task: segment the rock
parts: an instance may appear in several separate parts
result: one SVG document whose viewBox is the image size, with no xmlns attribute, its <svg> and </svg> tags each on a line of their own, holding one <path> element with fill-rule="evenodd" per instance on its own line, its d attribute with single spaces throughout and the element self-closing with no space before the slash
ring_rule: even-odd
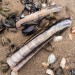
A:
<svg viewBox="0 0 75 75">
<path fill-rule="evenodd" d="M 49 63 L 45 62 L 44 63 L 43 61 L 42 66 L 47 68 L 49 65 Z"/>
<path fill-rule="evenodd" d="M 53 41 L 56 42 L 60 41 L 64 38 L 61 36 L 57 36 L 55 37 L 54 37 Z"/>
<path fill-rule="evenodd" d="M 62 58 L 60 65 L 60 66 L 63 70 L 66 66 L 66 59 L 64 58 Z"/>
<path fill-rule="evenodd" d="M 18 72 L 13 71 L 12 70 L 11 75 L 18 75 Z"/>
<path fill-rule="evenodd" d="M 53 64 L 56 60 L 56 58 L 54 54 L 50 54 L 48 58 L 48 62 L 49 64 Z"/>
<path fill-rule="evenodd" d="M 46 72 L 48 75 L 54 75 L 54 73 L 51 69 L 47 69 Z"/>
</svg>

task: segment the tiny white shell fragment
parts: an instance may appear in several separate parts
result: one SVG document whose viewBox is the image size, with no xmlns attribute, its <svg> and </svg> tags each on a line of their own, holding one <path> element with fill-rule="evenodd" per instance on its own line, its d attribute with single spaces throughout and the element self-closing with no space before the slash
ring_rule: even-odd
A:
<svg viewBox="0 0 75 75">
<path fill-rule="evenodd" d="M 66 59 L 64 58 L 62 58 L 60 65 L 60 66 L 63 70 L 66 66 Z"/>
<path fill-rule="evenodd" d="M 18 72 L 17 71 L 13 71 L 12 70 L 11 75 L 18 75 Z"/>
<path fill-rule="evenodd" d="M 23 13 L 21 16 L 21 18 L 24 18 L 25 17 Z"/>
<path fill-rule="evenodd" d="M 72 34 L 68 34 L 68 35 L 71 41 L 73 39 Z"/>
<path fill-rule="evenodd" d="M 47 69 L 46 72 L 46 73 L 50 75 L 54 75 L 54 73 L 51 69 Z"/>
<path fill-rule="evenodd" d="M 43 62 L 42 65 L 44 67 L 48 67 L 49 65 L 49 63 L 45 62 Z"/>
<path fill-rule="evenodd" d="M 43 3 L 42 6 L 42 8 L 46 8 L 47 7 L 46 3 Z"/>
<path fill-rule="evenodd" d="M 63 38 L 62 36 L 55 36 L 53 40 L 55 42 L 61 41 Z"/>
<path fill-rule="evenodd" d="M 48 58 L 48 62 L 49 64 L 53 64 L 56 60 L 56 58 L 54 54 L 50 54 Z"/>
</svg>

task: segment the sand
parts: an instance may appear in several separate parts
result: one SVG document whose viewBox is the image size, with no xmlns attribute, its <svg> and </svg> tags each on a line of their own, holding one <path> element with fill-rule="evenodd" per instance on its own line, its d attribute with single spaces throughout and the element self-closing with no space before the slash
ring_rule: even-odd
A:
<svg viewBox="0 0 75 75">
<path fill-rule="evenodd" d="M 46 71 L 47 68 L 42 67 L 41 63 L 44 62 L 46 62 L 49 55 L 52 53 L 57 57 L 57 60 L 55 64 L 54 62 L 54 66 L 57 68 L 59 67 L 60 63 L 60 62 L 63 57 L 66 58 L 67 62 L 67 63 L 70 67 L 70 69 L 73 68 L 75 68 L 75 57 L 74 59 L 75 55 L 75 37 L 73 37 L 73 40 L 70 40 L 68 36 L 69 32 L 70 32 L 70 28 L 62 34 L 63 38 L 63 40 L 59 42 L 55 43 L 54 51 L 52 52 L 50 52 L 43 48 L 43 49 L 32 58 L 19 70 L 19 75 L 46 75 L 45 71 Z M 74 24 L 75 18 L 75 0 L 53 0 L 54 2 L 63 6 L 62 11 L 57 14 L 56 17 L 59 19 L 63 17 L 71 17 L 73 23 L 72 24 L 73 27 L 75 23 Z M 3 36 L 8 38 L 10 39 L 12 43 L 14 43 L 18 46 L 22 45 L 29 37 L 28 36 L 24 36 L 21 32 L 20 29 L 17 33 L 9 32 L 6 30 L 5 29 L 4 33 L 0 34 L 0 40 L 1 42 L 1 37 L 3 37 Z M 3 4 L 5 2 L 9 2 L 9 3 L 8 7 L 12 10 L 10 11 L 16 11 L 21 12 L 24 6 L 21 4 L 19 0 L 3 0 Z M 0 41 L 0 60 L 5 60 L 7 52 L 9 51 L 9 49 L 8 45 L 4 46 L 3 47 Z M 71 10 L 70 11 L 66 13 L 65 7 L 67 7 Z M 9 75 L 6 73 L 2 73 L 0 70 L 0 75 Z M 65 69 L 64 73 L 65 71 L 65 75 L 68 75 L 68 73 Z"/>
</svg>

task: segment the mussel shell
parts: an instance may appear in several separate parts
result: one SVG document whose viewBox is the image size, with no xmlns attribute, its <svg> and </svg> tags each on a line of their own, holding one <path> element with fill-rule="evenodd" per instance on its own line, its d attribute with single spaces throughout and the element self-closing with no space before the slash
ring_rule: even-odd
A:
<svg viewBox="0 0 75 75">
<path fill-rule="evenodd" d="M 2 21 L 0 21 L 0 32 L 3 32 L 5 29 L 5 27 Z"/>
<path fill-rule="evenodd" d="M 35 31 L 35 26 L 33 24 L 32 26 L 26 27 L 22 30 L 22 33 L 25 35 L 30 35 L 34 33 Z"/>
<path fill-rule="evenodd" d="M 55 70 L 55 75 L 64 75 L 63 69 L 60 67 Z"/>
<path fill-rule="evenodd" d="M 16 26 L 14 20 L 10 18 L 8 20 L 7 18 L 4 24 L 4 26 L 9 28 L 14 27 Z"/>
<path fill-rule="evenodd" d="M 71 71 L 71 75 L 75 75 L 75 69 L 72 69 Z"/>
</svg>

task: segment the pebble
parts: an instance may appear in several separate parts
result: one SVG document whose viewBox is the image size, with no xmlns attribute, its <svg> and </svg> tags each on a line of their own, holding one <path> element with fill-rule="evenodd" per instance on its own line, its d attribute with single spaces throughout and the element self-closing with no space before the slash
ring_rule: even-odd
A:
<svg viewBox="0 0 75 75">
<path fill-rule="evenodd" d="M 43 61 L 42 66 L 47 68 L 49 65 L 49 63 L 45 62 L 44 63 Z"/>
<path fill-rule="evenodd" d="M 46 74 L 50 75 L 54 75 L 54 73 L 51 69 L 47 69 L 46 72 Z"/>
<path fill-rule="evenodd" d="M 54 37 L 53 41 L 56 42 L 60 41 L 64 38 L 61 36 L 57 36 L 55 37 Z"/>
<path fill-rule="evenodd" d="M 50 54 L 48 58 L 48 62 L 49 64 L 53 64 L 56 60 L 56 58 L 54 54 Z"/>
<path fill-rule="evenodd" d="M 64 58 L 62 58 L 60 65 L 60 66 L 63 70 L 66 66 L 66 59 Z"/>
</svg>

